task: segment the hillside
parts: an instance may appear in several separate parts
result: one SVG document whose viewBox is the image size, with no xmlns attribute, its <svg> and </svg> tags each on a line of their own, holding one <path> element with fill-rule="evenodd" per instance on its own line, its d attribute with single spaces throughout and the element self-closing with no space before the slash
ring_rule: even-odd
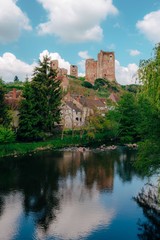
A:
<svg viewBox="0 0 160 240">
<path fill-rule="evenodd" d="M 107 99 L 113 93 L 118 97 L 116 98 L 120 98 L 120 97 L 126 90 L 119 84 L 115 81 L 111 82 L 107 80 L 103 79 L 97 79 L 95 82 L 94 86 L 83 78 L 82 77 L 77 79 L 69 76 L 69 85 L 68 92 L 72 93 L 70 94 L 75 94 L 75 93 L 80 95 L 89 96 L 93 97 L 93 96 Z"/>
</svg>

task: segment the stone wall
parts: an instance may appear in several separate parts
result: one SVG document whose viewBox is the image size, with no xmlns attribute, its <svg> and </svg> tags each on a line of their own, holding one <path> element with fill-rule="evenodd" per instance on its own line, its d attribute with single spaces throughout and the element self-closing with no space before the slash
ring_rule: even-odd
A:
<svg viewBox="0 0 160 240">
<path fill-rule="evenodd" d="M 87 59 L 85 64 L 86 72 L 86 81 L 88 81 L 94 84 L 95 80 L 98 78 L 108 79 L 110 81 L 114 81 L 115 79 L 115 59 L 114 52 L 108 52 L 100 51 L 100 53 L 98 55 L 98 60 L 96 61 L 93 59 Z"/>
<path fill-rule="evenodd" d="M 97 61 L 96 61 L 93 59 L 88 59 L 87 58 L 85 67 L 86 69 L 85 68 L 86 74 L 86 81 L 91 82 L 93 84 L 97 77 Z"/>
<path fill-rule="evenodd" d="M 75 65 L 70 65 L 70 75 L 74 77 L 78 78 L 78 67 Z"/>
<path fill-rule="evenodd" d="M 101 78 L 110 80 L 111 81 L 115 80 L 115 57 L 113 52 L 107 52 L 101 51 L 98 55 L 97 73 L 97 78 Z"/>
</svg>

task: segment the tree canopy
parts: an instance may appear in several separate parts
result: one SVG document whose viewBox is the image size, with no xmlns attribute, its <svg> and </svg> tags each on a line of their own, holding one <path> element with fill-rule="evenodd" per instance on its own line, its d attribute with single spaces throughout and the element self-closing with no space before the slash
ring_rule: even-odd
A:
<svg viewBox="0 0 160 240">
<path fill-rule="evenodd" d="M 20 106 L 20 117 L 18 134 L 21 139 L 28 140 L 35 140 L 43 138 L 44 134 L 53 132 L 54 127 L 55 123 L 59 123 L 60 119 L 60 110 L 62 94 L 60 82 L 56 77 L 56 72 L 51 68 L 50 59 L 48 56 L 45 56 L 42 61 L 39 61 L 39 65 L 34 69 L 33 78 L 31 82 L 26 82 L 23 93 L 23 99 Z"/>
<path fill-rule="evenodd" d="M 147 60 L 140 61 L 139 75 L 139 79 L 141 83 L 141 87 L 137 97 L 138 97 L 138 102 L 139 110 L 140 116 L 141 114 L 139 125 L 140 132 L 143 137 L 143 140 L 140 145 L 139 151 L 139 155 L 137 165 L 139 168 L 147 173 L 155 173 L 160 167 L 160 150 L 159 152 L 160 146 L 160 43 L 155 46 L 153 53 L 153 57 Z"/>
</svg>

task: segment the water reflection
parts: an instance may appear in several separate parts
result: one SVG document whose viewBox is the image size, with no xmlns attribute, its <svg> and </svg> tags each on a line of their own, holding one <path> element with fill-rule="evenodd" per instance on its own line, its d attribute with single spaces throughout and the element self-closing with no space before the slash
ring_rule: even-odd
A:
<svg viewBox="0 0 160 240">
<path fill-rule="evenodd" d="M 103 192 L 112 195 L 114 188 L 114 174 L 118 175 L 122 182 L 131 181 L 133 176 L 138 175 L 131 165 L 130 160 L 134 160 L 135 154 L 127 151 L 118 150 L 98 153 L 90 152 L 79 153 L 81 152 L 53 152 L 39 153 L 32 156 L 28 156 L 12 159 L 1 159 L 0 174 L 0 239 L 6 240 L 11 239 L 22 239 L 24 225 L 27 225 L 29 220 L 32 227 L 24 229 L 28 237 L 27 240 L 32 239 L 48 239 L 52 236 L 52 239 L 77 239 L 87 236 L 100 227 L 107 227 L 115 218 L 117 213 L 115 207 L 111 204 L 103 203 L 101 196 Z M 9 230 L 4 231 L 4 226 Z"/>
<path fill-rule="evenodd" d="M 114 215 L 114 209 L 109 209 L 111 208 L 106 209 L 100 202 L 99 193 L 95 185 L 91 190 L 87 189 L 81 181 L 82 175 L 81 177 L 79 173 L 74 180 L 70 178 L 62 184 L 59 190 L 59 195 L 61 196 L 60 207 L 56 214 L 57 218 L 51 221 L 50 225 L 46 232 L 41 228 L 37 228 L 37 233 L 38 239 L 43 239 L 47 232 L 47 236 L 58 236 L 63 239 L 78 239 L 87 235 L 92 231 L 98 227 L 98 225 L 102 225 L 101 226 L 109 224 Z"/>
<path fill-rule="evenodd" d="M 22 197 L 20 194 L 12 192 L 8 195 L 4 197 L 3 198 L 3 210 L 1 214 L 4 216 L 0 218 L 0 239 L 7 240 L 13 239 L 13 236 L 17 234 L 18 232 L 20 217 L 22 213 L 22 205 L 21 203 Z"/>
</svg>

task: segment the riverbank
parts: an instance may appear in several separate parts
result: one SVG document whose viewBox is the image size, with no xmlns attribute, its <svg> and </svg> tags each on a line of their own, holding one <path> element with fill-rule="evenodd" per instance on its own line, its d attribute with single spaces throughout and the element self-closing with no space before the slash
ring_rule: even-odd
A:
<svg viewBox="0 0 160 240">
<path fill-rule="evenodd" d="M 94 139 L 88 139 L 85 135 L 81 138 L 77 135 L 75 136 L 66 136 L 62 139 L 59 137 L 50 140 L 39 142 L 19 142 L 7 144 L 0 145 L 0 157 L 13 156 L 17 157 L 16 156 L 28 153 L 35 152 L 39 151 L 46 150 L 58 149 L 68 147 L 79 147 L 83 146 L 85 147 L 91 145 L 99 145 L 103 144 L 104 141 L 105 140 L 98 135 L 97 134 L 96 140 Z"/>
</svg>

